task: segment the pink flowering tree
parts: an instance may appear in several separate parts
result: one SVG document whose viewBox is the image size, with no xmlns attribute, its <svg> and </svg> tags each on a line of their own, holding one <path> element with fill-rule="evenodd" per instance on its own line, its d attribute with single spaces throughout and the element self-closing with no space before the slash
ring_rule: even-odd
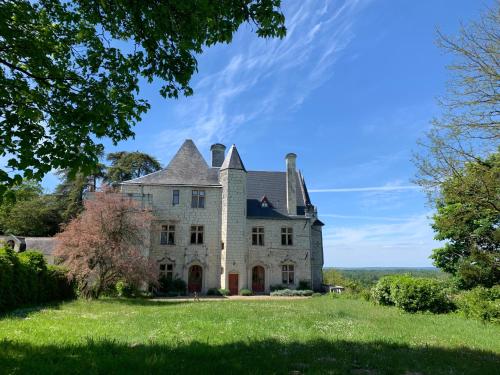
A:
<svg viewBox="0 0 500 375">
<path fill-rule="evenodd" d="M 147 239 L 153 217 L 150 212 L 143 210 L 135 201 L 120 194 L 109 191 L 95 193 L 91 199 L 85 201 L 85 210 L 67 225 L 62 233 L 57 235 L 57 243 L 54 255 L 61 258 L 64 265 L 69 269 L 69 275 L 77 281 L 82 295 L 88 298 L 98 298 L 104 291 L 113 287 L 118 281 L 122 280 L 136 287 L 157 282 L 157 275 L 152 263 L 141 251 Z"/>
</svg>

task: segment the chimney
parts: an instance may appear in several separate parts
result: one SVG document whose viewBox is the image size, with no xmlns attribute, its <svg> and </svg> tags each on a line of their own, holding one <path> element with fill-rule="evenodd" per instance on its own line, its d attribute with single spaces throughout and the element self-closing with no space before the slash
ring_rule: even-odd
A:
<svg viewBox="0 0 500 375">
<path fill-rule="evenodd" d="M 218 143 L 212 145 L 210 149 L 212 153 L 212 167 L 216 167 L 220 168 L 225 158 L 225 151 L 226 147 L 222 144 Z"/>
<path fill-rule="evenodd" d="M 297 187 L 296 176 L 296 159 L 297 155 L 293 153 L 288 153 L 286 156 L 286 177 L 287 199 L 287 210 L 289 215 L 297 215 L 297 198 L 296 191 Z"/>
</svg>

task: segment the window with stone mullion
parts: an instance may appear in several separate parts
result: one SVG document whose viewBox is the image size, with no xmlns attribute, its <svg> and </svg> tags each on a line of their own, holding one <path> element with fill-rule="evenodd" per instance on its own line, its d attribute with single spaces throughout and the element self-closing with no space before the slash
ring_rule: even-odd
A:
<svg viewBox="0 0 500 375">
<path fill-rule="evenodd" d="M 262 227 L 253 227 L 252 230 L 252 245 L 257 246 L 264 246 L 264 228 Z"/>
</svg>

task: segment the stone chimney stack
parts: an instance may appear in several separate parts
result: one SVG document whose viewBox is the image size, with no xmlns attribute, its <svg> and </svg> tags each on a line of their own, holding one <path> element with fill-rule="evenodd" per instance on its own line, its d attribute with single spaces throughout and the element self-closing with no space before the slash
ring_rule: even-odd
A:
<svg viewBox="0 0 500 375">
<path fill-rule="evenodd" d="M 212 167 L 216 167 L 220 168 L 222 165 L 225 158 L 225 152 L 226 146 L 222 144 L 218 143 L 212 145 L 210 149 L 212 153 Z"/>
<path fill-rule="evenodd" d="M 297 215 L 297 196 L 296 192 L 297 188 L 296 173 L 296 161 L 297 155 L 293 153 L 288 153 L 286 156 L 286 176 L 287 198 L 287 210 L 289 215 Z"/>
</svg>

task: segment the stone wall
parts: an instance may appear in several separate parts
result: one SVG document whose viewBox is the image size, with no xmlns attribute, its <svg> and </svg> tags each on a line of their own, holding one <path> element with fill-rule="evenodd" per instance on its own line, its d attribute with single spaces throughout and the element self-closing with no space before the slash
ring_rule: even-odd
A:
<svg viewBox="0 0 500 375">
<path fill-rule="evenodd" d="M 238 290 L 246 288 L 247 272 L 246 259 L 247 253 L 246 228 L 246 203 L 247 199 L 246 186 L 246 171 L 238 169 L 225 169 L 220 171 L 220 182 L 222 186 L 221 233 L 221 239 L 224 244 L 224 248 L 221 255 L 221 263 L 223 272 L 221 276 L 221 287 L 229 290 L 229 274 L 238 274 Z"/>
<path fill-rule="evenodd" d="M 265 284 L 266 292 L 269 292 L 270 285 L 278 285 L 282 284 L 282 265 L 287 264 L 293 264 L 295 272 L 294 279 L 294 284 L 289 287 L 296 288 L 301 280 L 311 283 L 311 278 L 310 223 L 308 219 L 279 220 L 259 219 L 249 219 L 247 221 L 247 236 L 248 256 L 247 260 L 248 270 L 248 276 L 247 283 L 250 290 L 251 288 L 252 268 L 257 265 L 262 265 L 265 269 Z M 252 245 L 252 237 L 251 235 L 253 227 L 264 227 L 264 246 L 258 246 Z M 293 246 L 283 246 L 281 243 L 281 227 L 293 227 Z"/>
<path fill-rule="evenodd" d="M 220 242 L 221 214 L 221 187 L 186 187 L 164 186 L 148 186 L 122 185 L 122 193 L 140 193 L 152 195 L 153 213 L 156 218 L 152 225 L 149 252 L 151 257 L 159 263 L 170 263 L 174 266 L 174 277 L 180 277 L 187 282 L 189 266 L 200 265 L 203 269 L 203 283 L 202 292 L 214 287 L 219 287 L 220 281 L 220 261 L 221 246 Z M 160 241 L 161 225 L 175 224 L 175 245 L 162 245 Z M 190 244 L 190 229 L 191 225 L 204 225 L 204 244 Z M 191 208 L 191 195 L 193 190 L 205 190 L 205 208 Z M 178 205 L 172 205 L 172 198 L 173 190 L 180 190 L 180 200 Z"/>
</svg>

